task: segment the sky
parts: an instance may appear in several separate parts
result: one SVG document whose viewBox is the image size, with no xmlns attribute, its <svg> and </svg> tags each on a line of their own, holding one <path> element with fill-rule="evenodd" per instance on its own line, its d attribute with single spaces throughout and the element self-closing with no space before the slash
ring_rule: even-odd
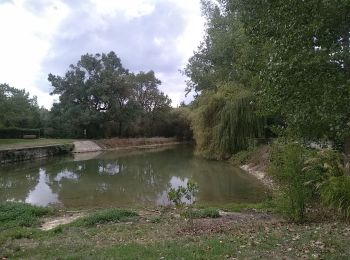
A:
<svg viewBox="0 0 350 260">
<path fill-rule="evenodd" d="M 50 108 L 53 102 L 58 101 L 58 96 L 51 96 L 52 87 L 47 79 L 49 73 L 63 76 L 68 69 L 70 64 L 76 64 L 81 55 L 88 53 L 92 54 L 113 51 L 121 58 L 123 66 L 133 72 L 154 70 L 158 78 L 162 81 L 161 90 L 172 99 L 172 105 L 176 106 L 183 100 L 189 101 L 191 97 L 185 97 L 186 78 L 180 72 L 185 66 L 189 57 L 193 54 L 203 37 L 204 25 L 204 20 L 201 16 L 200 0 L 0 0 L 0 83 L 6 83 L 15 88 L 24 89 L 29 92 L 31 96 L 36 95 L 40 106 Z"/>
</svg>

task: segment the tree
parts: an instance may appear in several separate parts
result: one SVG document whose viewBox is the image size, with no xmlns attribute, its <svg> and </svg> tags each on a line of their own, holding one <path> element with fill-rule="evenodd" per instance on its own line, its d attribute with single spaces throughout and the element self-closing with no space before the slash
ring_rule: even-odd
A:
<svg viewBox="0 0 350 260">
<path fill-rule="evenodd" d="M 265 114 L 271 114 L 276 113 L 282 115 L 285 121 L 285 132 L 295 137 L 310 140 L 324 139 L 342 142 L 349 132 L 350 122 L 350 109 L 348 105 L 350 100 L 349 81 L 350 72 L 349 68 L 350 60 L 349 44 L 350 20 L 350 2 L 341 0 L 334 1 L 318 0 L 303 1 L 291 0 L 267 1 L 250 0 L 246 1 L 239 1 L 239 8 L 246 32 L 251 42 L 256 45 L 269 46 L 269 53 L 260 59 L 262 69 L 259 76 L 260 83 L 257 87 L 256 92 L 259 98 L 261 111 Z"/>
<path fill-rule="evenodd" d="M 39 109 L 36 96 L 30 98 L 28 93 L 23 89 L 22 90 L 11 87 L 7 84 L 0 84 L 0 127 L 9 127 L 32 128 L 37 128 L 40 126 L 40 122 Z"/>
<path fill-rule="evenodd" d="M 323 139 L 343 143 L 350 131 L 350 109 L 348 105 L 350 100 L 349 70 L 350 58 L 350 2 L 345 0 L 330 1 L 324 0 L 297 1 L 297 0 L 278 1 L 242 0 L 220 0 L 218 1 L 202 1 L 204 13 L 207 19 L 206 36 L 198 50 L 190 60 L 184 72 L 190 79 L 188 90 L 194 90 L 200 95 L 214 95 L 222 82 L 234 82 L 234 86 L 240 85 L 243 90 L 249 90 L 252 94 L 251 99 L 256 105 L 256 112 L 266 118 L 270 128 L 277 134 L 307 141 Z"/>
<path fill-rule="evenodd" d="M 49 74 L 49 80 L 54 88 L 52 94 L 60 94 L 60 102 L 53 106 L 51 116 L 52 120 L 52 128 L 57 129 L 64 135 L 75 137 L 83 137 L 84 129 L 87 129 L 87 137 L 135 136 L 139 135 L 146 136 L 162 135 L 164 122 L 171 110 L 171 100 L 163 93 L 158 88 L 161 83 L 155 76 L 153 71 L 145 72 L 141 72 L 137 74 L 131 73 L 123 67 L 121 61 L 113 51 L 107 54 L 87 54 L 83 55 L 76 65 L 71 65 L 64 77 Z"/>
<path fill-rule="evenodd" d="M 60 94 L 60 103 L 56 105 L 55 112 L 65 116 L 72 125 L 72 126 L 78 130 L 77 136 L 82 136 L 85 128 L 89 137 L 100 137 L 104 135 L 103 130 L 101 130 L 103 122 L 110 120 L 117 120 L 122 123 L 121 112 L 128 100 L 128 90 L 129 86 L 127 79 L 129 72 L 123 68 L 120 60 L 114 52 L 106 54 L 98 54 L 94 55 L 88 54 L 83 55 L 76 65 L 71 65 L 64 77 L 49 74 L 48 79 L 54 88 L 52 94 Z"/>
</svg>

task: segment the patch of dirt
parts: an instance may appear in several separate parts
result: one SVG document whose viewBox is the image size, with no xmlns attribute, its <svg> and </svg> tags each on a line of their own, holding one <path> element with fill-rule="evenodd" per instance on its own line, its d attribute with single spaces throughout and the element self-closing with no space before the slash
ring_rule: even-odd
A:
<svg viewBox="0 0 350 260">
<path fill-rule="evenodd" d="M 257 149 L 249 160 L 247 164 L 240 166 L 240 168 L 254 176 L 259 180 L 266 186 L 271 189 L 275 190 L 278 188 L 276 184 L 271 177 L 267 175 L 267 169 L 269 161 L 270 155 L 270 146 L 266 145 L 265 145 L 263 146 L 262 146 Z"/>
<path fill-rule="evenodd" d="M 265 171 L 261 171 L 261 166 L 259 165 L 254 165 L 253 163 L 249 163 L 251 164 L 248 164 L 240 166 L 240 168 L 252 175 L 254 176 L 270 189 L 277 189 L 277 187 L 275 183 L 273 181 L 271 177 L 269 177 Z"/>
<path fill-rule="evenodd" d="M 68 224 L 86 215 L 83 213 L 72 213 L 68 214 L 68 213 L 64 215 L 59 217 L 47 219 L 46 218 L 40 228 L 42 230 L 47 231 L 55 228 L 59 226 L 60 225 Z"/>
<path fill-rule="evenodd" d="M 250 212 L 252 213 L 224 212 L 220 211 L 221 217 L 217 218 L 210 218 L 194 219 L 193 226 L 187 225 L 181 228 L 178 232 L 178 234 L 190 235 L 193 234 L 201 234 L 222 233 L 242 225 L 253 224 L 257 225 L 264 224 L 269 224 L 280 223 L 285 221 L 270 214 L 264 213 Z"/>
</svg>

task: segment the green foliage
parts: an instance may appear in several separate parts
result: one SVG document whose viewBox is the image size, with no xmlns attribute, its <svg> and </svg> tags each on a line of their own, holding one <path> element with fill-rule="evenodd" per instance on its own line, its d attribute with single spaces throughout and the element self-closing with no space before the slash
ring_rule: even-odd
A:
<svg viewBox="0 0 350 260">
<path fill-rule="evenodd" d="M 274 144 L 270 161 L 269 172 L 280 183 L 282 192 L 282 196 L 277 199 L 278 203 L 277 206 L 293 220 L 299 222 L 304 220 L 305 216 L 305 208 L 307 204 L 312 205 L 321 202 L 328 207 L 333 208 L 344 214 L 345 216 L 349 217 L 350 209 L 350 178 L 346 173 L 342 156 L 339 152 L 328 148 L 315 151 L 311 149 L 307 149 L 295 143 L 283 144 Z"/>
<path fill-rule="evenodd" d="M 308 180 L 306 175 L 303 170 L 305 157 L 305 151 L 298 143 L 290 143 L 289 144 L 283 145 L 278 144 L 273 147 L 271 158 L 271 162 L 269 166 L 269 173 L 278 181 L 281 186 L 282 197 L 284 198 L 283 203 L 280 205 L 284 213 L 294 221 L 301 222 L 305 219 L 305 208 L 310 196 L 309 191 L 305 184 Z"/>
<path fill-rule="evenodd" d="M 277 114 L 281 116 L 284 122 L 280 125 L 284 133 L 300 138 L 317 140 L 322 138 L 335 141 L 342 141 L 349 132 L 349 123 L 350 109 L 348 105 L 350 100 L 349 84 L 350 72 L 349 38 L 350 26 L 347 17 L 349 6 L 349 1 L 308 0 L 310 1 L 280 0 L 267 2 L 258 0 L 241 0 L 237 1 L 224 1 L 229 10 L 241 12 L 241 21 L 244 25 L 247 36 L 256 47 L 265 45 L 268 50 L 266 54 L 262 53 L 255 63 L 262 68 L 259 74 L 259 83 L 256 84 L 260 111 L 265 114 Z"/>
<path fill-rule="evenodd" d="M 93 226 L 100 224 L 113 223 L 123 221 L 125 221 L 139 215 L 136 212 L 128 210 L 122 209 L 108 209 L 106 210 L 99 211 L 88 216 L 82 218 L 74 222 L 73 225 L 78 226 L 90 227 Z"/>
<path fill-rule="evenodd" d="M 220 216 L 219 212 L 217 209 L 213 208 L 203 208 L 205 209 L 200 209 L 194 210 L 191 212 L 186 211 L 184 212 L 184 216 L 187 218 L 191 218 L 195 219 L 200 218 L 219 218 Z"/>
<path fill-rule="evenodd" d="M 182 206 L 185 204 L 182 199 L 185 199 L 191 204 L 195 202 L 195 196 L 198 192 L 198 186 L 195 182 L 191 181 L 188 181 L 186 187 L 184 187 L 180 186 L 175 189 L 176 188 L 171 188 L 168 193 L 168 197 L 170 201 L 174 203 L 177 206 Z"/>
<path fill-rule="evenodd" d="M 250 92 L 244 89 L 240 86 L 229 84 L 224 84 L 219 88 L 217 92 L 208 92 L 199 97 L 197 106 L 193 113 L 193 120 L 192 125 L 197 146 L 196 148 L 198 153 L 208 158 L 220 159 L 229 157 L 232 154 L 248 148 L 251 138 L 257 137 L 261 135 L 263 131 L 264 121 L 254 113 L 254 105 L 253 98 Z"/>
<path fill-rule="evenodd" d="M 322 149 L 316 152 L 311 152 L 305 162 L 305 166 L 303 169 L 308 176 L 309 181 L 306 184 L 313 190 L 314 196 L 319 196 L 322 185 L 332 177 L 338 177 L 344 175 L 345 171 L 345 168 L 343 164 L 343 159 L 341 154 L 337 151 L 332 149 L 326 148 L 327 149 Z"/>
<path fill-rule="evenodd" d="M 49 209 L 41 207 L 33 206 L 28 204 L 22 203 L 9 202 L 5 202 L 0 204 L 0 231 L 3 230 L 20 226 L 21 227 L 33 227 L 39 225 L 39 218 L 50 213 Z"/>
<path fill-rule="evenodd" d="M 171 111 L 169 119 L 169 132 L 172 133 L 168 136 L 175 136 L 178 140 L 191 141 L 193 137 L 193 133 L 191 127 L 191 112 L 189 107 L 184 106 L 184 107 L 175 108 Z"/>
<path fill-rule="evenodd" d="M 189 223 L 192 230 L 194 226 L 193 220 L 194 216 L 193 205 L 195 202 L 195 196 L 198 192 L 199 186 L 198 188 L 198 184 L 190 180 L 187 183 L 186 187 L 181 186 L 176 189 L 175 188 L 171 188 L 168 193 L 168 197 L 170 201 L 174 203 L 176 206 L 181 208 L 187 203 L 182 200 L 186 199 L 189 204 L 184 210 L 184 214 L 183 215 L 189 219 Z"/>
<path fill-rule="evenodd" d="M 124 68 L 119 57 L 113 51 L 106 54 L 83 54 L 76 65 L 72 65 L 63 77 L 50 74 L 48 78 L 54 88 L 52 94 L 60 94 L 60 102 L 55 104 L 51 110 L 48 128 L 52 130 L 50 134 L 56 137 L 86 137 L 91 138 L 121 136 L 125 137 L 136 136 L 168 136 L 169 120 L 171 109 L 171 99 L 158 89 L 161 83 L 155 76 L 154 71 L 133 73 Z"/>
<path fill-rule="evenodd" d="M 239 166 L 240 166 L 247 163 L 249 160 L 251 156 L 251 151 L 247 150 L 244 150 L 239 152 L 232 155 L 232 156 L 229 161 L 234 165 Z"/>
<path fill-rule="evenodd" d="M 30 128 L 39 128 L 41 125 L 40 119 L 39 110 L 36 97 L 30 98 L 28 93 L 22 90 L 11 87 L 6 84 L 0 84 L 0 128 L 7 127 Z"/>
<path fill-rule="evenodd" d="M 277 134 L 308 141 L 329 140 L 341 145 L 350 131 L 350 93 L 349 89 L 350 69 L 350 26 L 347 18 L 349 7 L 349 1 L 340 0 L 335 3 L 327 0 L 312 0 L 308 1 L 288 0 L 267 1 L 255 0 L 221 0 L 219 1 L 202 1 L 203 12 L 206 19 L 206 33 L 200 47 L 189 60 L 185 73 L 190 79 L 188 83 L 188 91 L 195 91 L 200 99 L 195 101 L 201 106 L 211 102 L 201 102 L 200 98 L 209 100 L 206 96 L 214 96 L 220 89 L 220 82 L 239 82 L 246 89 L 250 90 L 255 99 L 255 110 L 268 119 L 269 128 Z M 211 134 L 204 130 L 200 130 L 204 140 L 210 144 Z M 207 120 L 218 120 L 219 115 L 214 113 Z M 229 113 L 234 109 L 228 106 L 226 111 Z M 212 150 L 219 150 L 219 146 L 215 145 Z M 206 152 L 210 155 L 214 152 Z"/>
<path fill-rule="evenodd" d="M 3 139 L 19 139 L 23 138 L 24 135 L 34 135 L 38 138 L 40 135 L 40 129 L 31 129 L 12 127 L 8 127 L 10 128 L 0 128 L 0 138 Z"/>
<path fill-rule="evenodd" d="M 337 177 L 332 177 L 328 180 L 324 184 L 321 189 L 321 198 L 323 203 L 327 206 L 337 210 L 341 213 L 348 218 L 350 218 L 350 176 L 339 176 Z"/>
<path fill-rule="evenodd" d="M 181 186 L 177 188 L 171 188 L 168 192 L 168 196 L 169 200 L 175 204 L 177 206 L 183 205 L 182 204 L 182 199 L 183 195 L 186 191 L 186 188 L 185 188 Z"/>
</svg>

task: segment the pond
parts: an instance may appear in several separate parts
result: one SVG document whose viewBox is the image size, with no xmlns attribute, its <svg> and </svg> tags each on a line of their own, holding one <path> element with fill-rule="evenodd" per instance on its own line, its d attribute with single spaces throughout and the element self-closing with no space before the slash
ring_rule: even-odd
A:
<svg viewBox="0 0 350 260">
<path fill-rule="evenodd" d="M 186 186 L 187 180 L 192 180 L 198 184 L 199 190 L 196 199 L 198 203 L 210 205 L 217 205 L 235 202 L 256 202 L 264 198 L 266 191 L 262 184 L 253 177 L 243 171 L 224 162 L 210 161 L 196 157 L 193 153 L 193 147 L 188 145 L 178 145 L 158 149 L 129 151 L 116 151 L 97 154 L 79 154 L 74 157 L 69 156 L 9 165 L 0 167 L 0 202 L 9 201 L 20 201 L 42 206 L 55 206 L 69 208 L 133 207 L 140 206 L 151 206 L 168 204 L 167 193 L 171 187 Z"/>
</svg>

